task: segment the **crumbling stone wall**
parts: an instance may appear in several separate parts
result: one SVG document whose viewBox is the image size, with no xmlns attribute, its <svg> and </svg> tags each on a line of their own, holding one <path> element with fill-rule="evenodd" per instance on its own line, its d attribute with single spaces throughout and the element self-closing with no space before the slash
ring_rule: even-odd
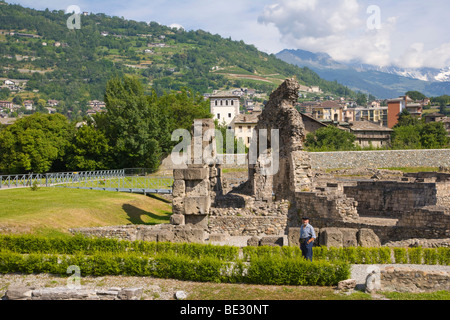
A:
<svg viewBox="0 0 450 320">
<path fill-rule="evenodd" d="M 381 286 L 383 291 L 408 292 L 420 293 L 421 292 L 432 292 L 444 290 L 450 290 L 450 273 L 445 271 L 428 271 L 418 270 L 408 267 L 398 267 L 391 266 L 381 269 Z"/>
<path fill-rule="evenodd" d="M 259 161 L 255 164 L 249 163 L 249 180 L 248 182 L 251 193 L 256 199 L 261 200 L 271 201 L 274 192 L 276 199 L 292 200 L 295 193 L 307 189 L 311 189 L 312 183 L 312 179 L 311 162 L 308 153 L 304 151 L 303 144 L 305 136 L 304 124 L 301 115 L 294 107 L 295 103 L 297 102 L 300 85 L 293 79 L 288 79 L 276 90 L 272 93 L 268 102 L 258 119 L 258 123 L 255 129 L 254 147 L 257 148 L 256 155 L 249 154 L 249 157 L 253 157 Z M 273 151 L 274 141 L 272 141 L 272 130 L 278 130 L 279 134 L 279 140 L 278 169 L 273 176 L 269 175 L 265 175 L 263 169 L 266 163 L 266 157 L 273 155 Z M 260 150 L 260 139 L 268 139 L 267 150 Z"/>
<path fill-rule="evenodd" d="M 414 208 L 437 204 L 437 192 L 435 183 L 417 183 L 389 181 L 360 181 L 354 186 L 348 186 L 344 187 L 344 192 L 347 196 L 355 199 L 358 204 L 358 212 L 360 216 L 385 217 L 398 218 L 402 212 L 414 210 Z"/>
</svg>

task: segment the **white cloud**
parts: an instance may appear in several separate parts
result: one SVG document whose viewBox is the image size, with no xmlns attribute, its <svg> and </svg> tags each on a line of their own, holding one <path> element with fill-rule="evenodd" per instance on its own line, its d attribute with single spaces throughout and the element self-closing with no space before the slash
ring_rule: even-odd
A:
<svg viewBox="0 0 450 320">
<path fill-rule="evenodd" d="M 261 24 L 274 25 L 281 33 L 283 42 L 290 47 L 295 47 L 316 52 L 328 52 L 335 60 L 346 61 L 358 59 L 365 63 L 384 65 L 389 64 L 389 55 L 391 44 L 391 34 L 395 26 L 395 18 L 387 19 L 380 30 L 370 30 L 367 26 L 367 20 L 370 16 L 366 12 L 367 8 L 360 5 L 357 0 L 278 0 L 276 5 L 266 6 L 258 20 Z"/>
<path fill-rule="evenodd" d="M 400 58 L 396 59 L 395 64 L 405 68 L 419 68 L 424 66 L 434 68 L 442 68 L 446 66 L 450 66 L 450 43 L 445 43 L 435 48 L 427 49 L 424 43 L 418 42 L 413 44 L 408 48 L 406 49 L 404 54 L 400 56 Z"/>
</svg>

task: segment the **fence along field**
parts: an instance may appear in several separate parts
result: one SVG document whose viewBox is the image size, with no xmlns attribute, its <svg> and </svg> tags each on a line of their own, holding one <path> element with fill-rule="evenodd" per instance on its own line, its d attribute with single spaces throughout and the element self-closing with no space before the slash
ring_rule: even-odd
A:
<svg viewBox="0 0 450 320">
<path fill-rule="evenodd" d="M 90 171 L 84 172 L 66 172 L 60 173 L 32 174 L 4 175 L 0 176 L 0 189 L 5 189 L 27 187 L 61 187 L 82 189 L 112 191 L 138 193 L 148 194 L 152 193 L 157 194 L 170 194 L 173 182 L 173 177 L 161 177 L 146 175 L 144 171 L 125 169 L 119 170 Z"/>
</svg>

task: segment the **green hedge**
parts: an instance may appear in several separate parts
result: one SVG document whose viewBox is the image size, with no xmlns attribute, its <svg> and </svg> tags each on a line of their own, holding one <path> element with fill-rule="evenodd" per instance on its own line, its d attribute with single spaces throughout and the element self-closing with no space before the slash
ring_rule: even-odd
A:
<svg viewBox="0 0 450 320">
<path fill-rule="evenodd" d="M 313 260 L 322 260 L 331 262 L 342 261 L 352 264 L 390 264 L 394 263 L 401 264 L 429 264 L 450 265 L 450 248 L 434 248 L 430 249 L 416 248 L 394 248 L 392 249 L 387 247 L 373 248 L 353 247 L 341 248 L 313 247 Z M 257 257 L 280 258 L 293 258 L 302 256 L 300 248 L 296 247 L 243 247 L 244 258 L 249 261 Z"/>
<path fill-rule="evenodd" d="M 26 274 L 43 273 L 66 275 L 67 268 L 73 264 L 80 268 L 82 276 L 98 276 L 115 275 L 138 276 L 150 276 L 158 278 L 166 278 L 191 281 L 260 284 L 297 285 L 316 285 L 329 286 L 336 285 L 339 281 L 347 279 L 350 275 L 350 266 L 344 263 L 310 262 L 300 258 L 272 259 L 266 257 L 253 259 L 251 263 L 246 263 L 240 260 L 228 262 L 212 257 L 206 257 L 197 259 L 184 255 L 177 255 L 173 253 L 158 254 L 152 257 L 141 255 L 137 253 L 97 253 L 86 255 L 80 253 L 73 255 L 62 255 L 35 253 L 31 254 L 24 254 L 3 250 L 0 254 L 0 273 L 22 273 Z"/>
<path fill-rule="evenodd" d="M 171 253 L 182 254 L 194 257 L 215 257 L 222 260 L 236 260 L 239 254 L 239 248 L 230 246 L 216 246 L 208 244 L 182 243 L 147 242 L 141 241 L 129 241 L 113 239 L 99 238 L 89 238 L 78 235 L 73 237 L 61 239 L 57 238 L 49 238 L 30 235 L 10 235 L 6 236 L 0 236 L 0 250 L 3 249 L 23 254 L 36 253 L 73 254 L 77 253 L 90 254 L 101 252 L 122 253 L 131 252 L 140 253 L 146 255 L 153 255 L 161 253 Z"/>
</svg>

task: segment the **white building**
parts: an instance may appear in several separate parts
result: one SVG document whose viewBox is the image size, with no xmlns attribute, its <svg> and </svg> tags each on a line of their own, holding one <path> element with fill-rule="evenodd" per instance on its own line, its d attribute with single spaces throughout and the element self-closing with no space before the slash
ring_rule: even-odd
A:
<svg viewBox="0 0 450 320">
<path fill-rule="evenodd" d="M 239 97 L 232 95 L 218 95 L 216 96 L 212 96 L 208 99 L 210 99 L 210 110 L 213 115 L 213 118 L 218 120 L 219 124 L 225 123 L 229 128 L 234 118 L 240 113 L 240 102 Z"/>
</svg>

